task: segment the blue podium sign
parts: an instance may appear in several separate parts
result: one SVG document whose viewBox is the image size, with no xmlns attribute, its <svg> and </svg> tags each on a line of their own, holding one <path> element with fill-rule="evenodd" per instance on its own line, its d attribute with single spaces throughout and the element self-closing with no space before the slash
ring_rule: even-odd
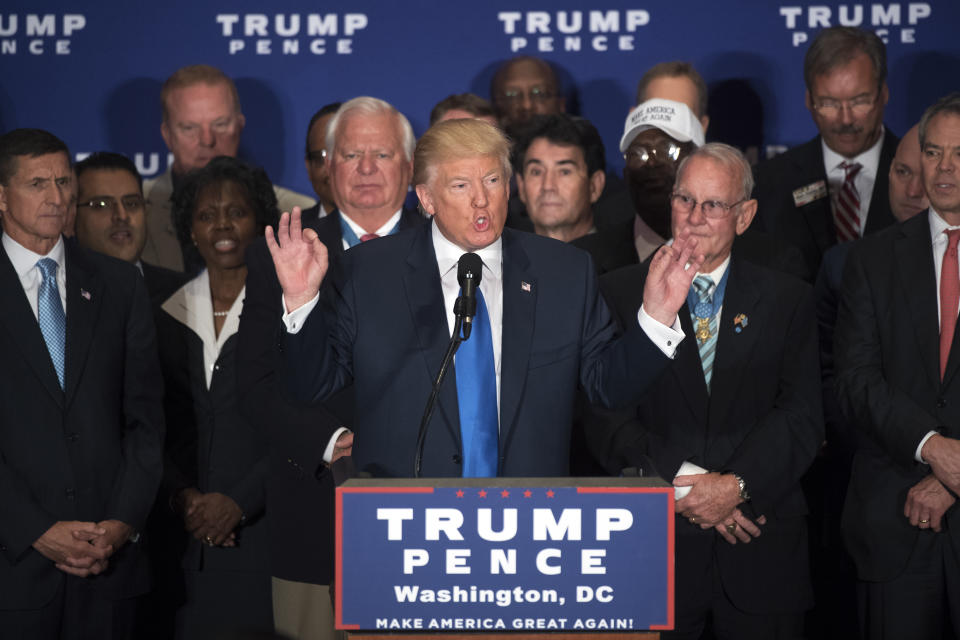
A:
<svg viewBox="0 0 960 640">
<path fill-rule="evenodd" d="M 338 629 L 513 631 L 523 630 L 622 631 L 661 630 L 673 628 L 674 570 L 674 504 L 672 487 L 657 480 L 612 478 L 608 479 L 496 479 L 352 480 L 337 489 L 335 614 Z"/>
</svg>

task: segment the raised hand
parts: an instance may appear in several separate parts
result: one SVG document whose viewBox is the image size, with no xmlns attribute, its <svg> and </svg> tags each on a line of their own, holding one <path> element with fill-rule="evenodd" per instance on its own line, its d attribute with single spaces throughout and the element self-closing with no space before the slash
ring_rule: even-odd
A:
<svg viewBox="0 0 960 640">
<path fill-rule="evenodd" d="M 697 244 L 697 239 L 690 237 L 689 232 L 683 232 L 670 246 L 664 245 L 656 253 L 651 262 L 643 293 L 643 307 L 646 313 L 654 319 L 667 326 L 672 326 L 679 310 L 685 301 L 694 277 L 704 259 L 702 254 L 694 254 Z"/>
<path fill-rule="evenodd" d="M 291 312 L 309 302 L 316 296 L 328 268 L 328 251 L 313 229 L 303 229 L 301 223 L 301 209 L 294 206 L 292 215 L 286 212 L 281 215 L 276 233 L 270 225 L 265 228 L 266 242 L 274 263 L 277 275 L 282 288 L 287 312 Z"/>
</svg>

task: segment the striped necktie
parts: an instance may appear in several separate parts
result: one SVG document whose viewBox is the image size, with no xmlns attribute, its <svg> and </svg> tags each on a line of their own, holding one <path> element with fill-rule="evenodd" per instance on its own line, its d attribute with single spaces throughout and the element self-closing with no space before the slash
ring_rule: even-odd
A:
<svg viewBox="0 0 960 640">
<path fill-rule="evenodd" d="M 700 357 L 708 393 L 710 389 L 717 340 L 717 322 L 713 307 L 713 296 L 715 288 L 715 284 L 709 276 L 698 275 L 692 283 L 699 300 L 694 309 L 693 314 L 694 329 L 697 339 Z"/>
<path fill-rule="evenodd" d="M 854 181 L 862 166 L 858 163 L 843 162 L 840 166 L 845 170 L 845 178 L 839 193 L 834 210 L 834 218 L 838 242 L 844 242 L 858 239 L 860 235 L 860 208 L 861 200 Z"/>
</svg>

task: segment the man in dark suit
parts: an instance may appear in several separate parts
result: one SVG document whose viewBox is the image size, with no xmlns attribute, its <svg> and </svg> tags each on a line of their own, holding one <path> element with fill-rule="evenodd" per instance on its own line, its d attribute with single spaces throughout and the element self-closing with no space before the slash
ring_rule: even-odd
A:
<svg viewBox="0 0 960 640">
<path fill-rule="evenodd" d="M 142 274 L 151 301 L 156 308 L 187 281 L 183 273 L 142 262 L 141 255 L 146 243 L 145 201 L 142 190 L 142 179 L 133 162 L 123 155 L 109 152 L 97 152 L 77 163 L 74 169 L 76 175 L 78 196 L 76 226 L 76 237 L 81 246 L 136 265 Z"/>
<path fill-rule="evenodd" d="M 955 330 L 960 302 L 960 279 L 956 248 L 960 229 L 960 94 L 953 93 L 928 108 L 920 122 L 921 172 L 931 208 L 897 227 L 856 244 L 847 259 L 835 337 L 837 388 L 843 410 L 861 431 L 843 515 L 844 539 L 858 569 L 862 633 L 868 638 L 904 637 L 928 639 L 960 635 L 960 518 L 955 504 L 960 484 L 960 333 Z"/>
<path fill-rule="evenodd" d="M 327 155 L 326 140 L 327 126 L 342 104 L 339 101 L 322 106 L 309 120 L 306 140 L 305 161 L 305 166 L 313 188 L 318 200 L 314 206 L 303 210 L 304 225 L 308 220 L 322 218 L 335 209 L 336 205 L 333 198 L 326 159 Z"/>
<path fill-rule="evenodd" d="M 882 125 L 884 108 L 888 100 L 885 45 L 876 34 L 852 27 L 832 27 L 820 31 L 805 55 L 804 69 L 806 104 L 820 134 L 810 141 L 759 165 L 756 171 L 760 227 L 780 240 L 800 248 L 806 264 L 805 279 L 812 283 L 816 275 L 824 252 L 832 245 L 867 235 L 894 223 L 888 198 L 888 171 L 899 139 Z"/>
<path fill-rule="evenodd" d="M 0 207 L 2 226 L 0 349 L 4 355 L 0 387 L 0 573 L 0 630 L 11 637 L 47 638 L 130 637 L 135 599 L 149 589 L 149 576 L 137 539 L 151 505 L 160 478 L 163 429 L 160 378 L 149 303 L 143 283 L 133 267 L 64 242 L 61 235 L 73 189 L 73 173 L 65 143 L 45 131 L 19 128 L 0 137 Z"/>
<path fill-rule="evenodd" d="M 332 434 L 354 422 L 353 388 L 344 389 L 322 405 L 306 410 L 286 403 L 275 376 L 279 305 L 282 290 L 265 243 L 261 241 L 252 244 L 247 256 L 246 296 L 239 330 L 238 361 L 240 394 L 248 411 L 270 440 L 267 520 L 271 542 L 276 630 L 300 638 L 329 638 L 334 632 L 328 587 L 333 577 L 333 483 L 328 467 L 332 453 L 324 453 Z M 413 132 L 406 118 L 387 103 L 367 96 L 346 102 L 331 118 L 324 134 L 325 172 L 336 207 L 322 218 L 310 210 L 303 211 L 304 226 L 314 230 L 329 252 L 331 273 L 339 272 L 343 257 L 371 231 L 386 235 L 424 224 L 424 216 L 402 207 L 410 181 L 414 143 Z M 313 148 L 320 144 L 312 133 Z"/>
<path fill-rule="evenodd" d="M 512 159 L 516 179 L 518 196 L 525 206 L 536 234 L 567 242 L 589 252 L 600 274 L 637 262 L 636 252 L 626 236 L 596 228 L 592 207 L 602 195 L 606 180 L 603 142 L 594 126 L 586 119 L 560 114 L 534 116 L 523 126 L 518 128 L 513 148 Z"/>
<path fill-rule="evenodd" d="M 453 329 L 459 259 L 467 251 L 484 262 L 477 297 L 477 325 L 470 337 L 474 345 L 459 350 L 451 377 L 441 387 L 438 404 L 425 437 L 422 474 L 426 476 L 561 476 L 567 474 L 572 406 L 578 380 L 594 400 L 606 404 L 624 404 L 645 387 L 667 363 L 681 338 L 675 318 L 700 258 L 692 256 L 696 243 L 685 236 L 656 255 L 637 323 L 616 343 L 608 312 L 599 297 L 594 269 L 587 255 L 564 244 L 523 233 L 504 231 L 510 174 L 508 141 L 498 129 L 482 121 L 465 119 L 438 123 L 420 139 L 415 156 L 415 182 L 422 207 L 433 216 L 433 224 L 359 247 L 345 255 L 342 281 L 336 284 L 339 297 L 335 315 L 315 309 L 320 285 L 327 273 L 327 257 L 323 244 L 310 229 L 301 232 L 298 216 L 282 216 L 277 238 L 266 236 L 284 292 L 284 382 L 293 397 L 306 402 L 321 400 L 352 380 L 356 395 L 354 458 L 359 469 L 381 477 L 413 475 L 418 423 Z"/>
<path fill-rule="evenodd" d="M 813 302 L 810 288 L 797 279 L 751 263 L 739 256 L 733 240 L 749 227 L 758 204 L 749 198 L 752 187 L 749 164 L 737 149 L 713 142 L 696 150 L 680 166 L 672 200 L 673 235 L 689 232 L 698 239 L 705 258 L 679 316 L 685 333 L 697 339 L 683 342 L 666 372 L 647 391 L 635 411 L 627 415 L 598 412 L 587 424 L 587 435 L 611 472 L 632 466 L 673 481 L 677 488 L 676 559 L 677 572 L 676 631 L 664 637 L 698 639 L 710 619 L 717 638 L 802 637 L 803 611 L 812 605 L 807 556 L 806 506 L 799 482 L 823 438 Z M 610 273 L 601 280 L 603 292 L 621 323 L 629 324 L 640 301 L 648 267 L 640 265 Z"/>
</svg>

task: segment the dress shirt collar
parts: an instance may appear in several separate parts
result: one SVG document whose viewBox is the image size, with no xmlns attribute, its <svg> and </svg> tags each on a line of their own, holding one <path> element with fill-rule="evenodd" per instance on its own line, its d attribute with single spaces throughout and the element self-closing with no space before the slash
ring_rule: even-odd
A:
<svg viewBox="0 0 960 640">
<path fill-rule="evenodd" d="M 885 137 L 885 128 L 881 125 L 880 135 L 875 143 L 865 151 L 853 158 L 847 158 L 830 149 L 821 136 L 821 143 L 825 169 L 828 174 L 832 172 L 845 172 L 840 166 L 843 162 L 854 162 L 862 165 L 860 173 L 874 181 L 877 174 L 883 142 Z"/>
<path fill-rule="evenodd" d="M 932 244 L 939 242 L 947 243 L 947 238 L 944 233 L 946 230 L 960 228 L 960 225 L 950 226 L 932 206 L 929 209 L 929 213 L 928 217 L 931 235 Z"/>
<path fill-rule="evenodd" d="M 382 237 L 388 235 L 398 225 L 402 212 L 402 208 L 387 220 L 385 224 L 373 232 Z M 340 214 L 342 218 L 356 235 L 358 239 L 369 232 L 359 225 L 341 210 Z"/>
<path fill-rule="evenodd" d="M 710 277 L 715 285 L 719 284 L 723 277 L 729 265 L 731 257 L 729 253 L 725 260 L 715 269 L 710 272 L 705 273 L 701 272 L 696 273 L 699 275 Z"/>
<path fill-rule="evenodd" d="M 62 235 L 47 256 L 38 254 L 28 249 L 16 241 L 9 234 L 4 234 L 2 238 L 3 246 L 19 278 L 23 278 L 31 268 L 35 268 L 39 260 L 46 257 L 52 258 L 57 264 L 61 271 L 65 265 L 65 250 Z"/>
<path fill-rule="evenodd" d="M 441 279 L 451 268 L 456 266 L 461 256 L 467 251 L 450 241 L 442 234 L 434 220 L 432 226 L 432 238 Z M 484 265 L 498 281 L 502 278 L 502 234 L 495 242 L 474 252 L 480 257 Z"/>
</svg>

